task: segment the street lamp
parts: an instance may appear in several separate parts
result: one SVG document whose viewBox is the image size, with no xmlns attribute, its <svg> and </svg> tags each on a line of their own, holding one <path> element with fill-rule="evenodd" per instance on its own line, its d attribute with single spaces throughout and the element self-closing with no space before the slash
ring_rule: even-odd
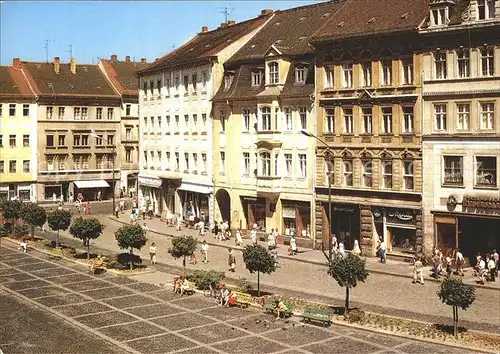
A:
<svg viewBox="0 0 500 354">
<path fill-rule="evenodd" d="M 116 147 L 113 141 L 112 148 L 113 159 L 112 162 L 112 209 L 112 213 L 113 215 L 116 207 L 115 194 L 115 187 L 116 189 L 115 180 L 115 169 Z M 88 134 L 97 139 L 103 139 L 103 137 L 93 133 Z"/>
<path fill-rule="evenodd" d="M 331 261 L 333 252 L 332 247 L 332 233 L 331 229 L 332 227 L 331 222 L 332 224 L 331 195 L 331 189 L 332 179 L 333 167 L 329 161 L 327 161 L 325 155 L 324 156 L 325 162 L 328 167 L 328 193 L 329 227 L 328 231 L 329 241 L 329 252 L 327 257 L 328 261 Z M 313 138 L 321 143 L 326 146 L 326 154 L 330 155 L 330 148 L 328 144 L 323 140 L 315 135 L 309 132 L 302 128 L 301 133 L 309 138 Z M 324 254 L 324 246 L 322 242 L 322 248 Z"/>
</svg>

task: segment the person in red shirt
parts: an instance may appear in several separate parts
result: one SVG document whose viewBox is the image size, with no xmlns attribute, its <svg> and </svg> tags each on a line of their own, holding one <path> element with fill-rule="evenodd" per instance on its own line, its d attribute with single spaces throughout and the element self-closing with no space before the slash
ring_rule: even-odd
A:
<svg viewBox="0 0 500 354">
<path fill-rule="evenodd" d="M 89 201 L 87 201 L 86 208 L 86 214 L 89 215 L 90 215 L 91 211 L 91 206 Z"/>
</svg>

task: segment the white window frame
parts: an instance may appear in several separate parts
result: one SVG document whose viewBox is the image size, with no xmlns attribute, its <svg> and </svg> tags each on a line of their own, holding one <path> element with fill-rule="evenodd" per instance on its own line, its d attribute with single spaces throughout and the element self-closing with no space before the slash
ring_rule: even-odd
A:
<svg viewBox="0 0 500 354">
<path fill-rule="evenodd" d="M 372 63 L 370 62 L 363 62 L 362 64 L 361 62 L 362 70 L 363 86 L 366 87 L 371 87 L 372 85 Z"/>
<path fill-rule="evenodd" d="M 346 134 L 353 134 L 353 108 L 351 107 L 346 107 L 342 109 L 343 117 L 343 133 Z"/>
<path fill-rule="evenodd" d="M 414 160 L 404 160 L 402 161 L 403 183 L 403 188 L 404 190 L 413 191 L 415 186 L 414 185 L 415 180 L 414 179 Z M 409 166 L 409 168 L 406 167 Z"/>
<path fill-rule="evenodd" d="M 260 116 L 260 130 L 263 131 L 271 131 L 272 129 L 272 121 L 271 106 L 263 106 L 259 108 Z"/>
<path fill-rule="evenodd" d="M 442 184 L 445 185 L 463 186 L 464 178 L 464 166 L 463 164 L 464 160 L 463 156 L 453 155 L 443 155 L 442 160 Z M 458 160 L 458 164 L 455 163 L 455 160 Z"/>
<path fill-rule="evenodd" d="M 391 86 L 392 84 L 392 61 L 393 60 L 390 59 L 386 60 L 382 60 L 381 63 L 381 80 L 382 78 L 381 85 L 384 86 Z"/>
<path fill-rule="evenodd" d="M 446 111 L 447 111 L 446 103 L 436 103 L 433 105 L 434 111 L 434 129 L 437 131 L 446 131 L 447 129 L 447 115 Z"/>
<path fill-rule="evenodd" d="M 363 187 L 368 188 L 372 188 L 373 186 L 373 163 L 372 159 L 368 158 L 366 159 L 362 159 L 361 161 L 362 167 L 363 183 Z"/>
<path fill-rule="evenodd" d="M 251 80 L 251 85 L 252 87 L 256 87 L 261 86 L 262 82 L 262 72 L 259 70 L 255 70 L 251 72 L 252 82 Z"/>
<path fill-rule="evenodd" d="M 248 152 L 244 152 L 242 153 L 243 157 L 243 176 L 247 176 L 247 178 L 250 174 L 251 167 L 250 162 L 250 153 Z"/>
<path fill-rule="evenodd" d="M 342 167 L 343 169 L 343 179 L 342 183 L 344 187 L 353 187 L 354 180 L 353 171 L 353 159 L 345 159 L 344 158 Z"/>
<path fill-rule="evenodd" d="M 495 124 L 495 103 L 493 102 L 481 102 L 479 103 L 480 113 L 480 129 L 483 130 L 494 130 Z"/>
<path fill-rule="evenodd" d="M 382 107 L 382 133 L 385 134 L 393 134 L 393 107 Z"/>
<path fill-rule="evenodd" d="M 475 181 L 475 187 L 497 187 L 498 171 L 498 156 L 487 156 L 483 155 L 481 156 L 475 156 L 475 177 L 474 175 Z M 484 165 L 478 159 L 494 159 L 493 169 L 487 169 L 493 171 L 491 178 L 490 176 L 491 183 L 484 183 L 484 180 L 486 180 L 487 173 L 484 173 L 485 169 L 481 166 Z M 483 175 L 479 176 L 480 169 L 483 173 Z"/>
<path fill-rule="evenodd" d="M 407 57 L 409 58 L 404 58 L 401 60 L 403 85 L 412 85 L 414 82 L 414 72 L 413 61 L 413 57 Z"/>
<path fill-rule="evenodd" d="M 293 177 L 293 154 L 291 153 L 286 153 L 284 154 L 285 168 L 285 176 L 288 177 Z"/>
<path fill-rule="evenodd" d="M 392 159 L 383 159 L 381 160 L 382 180 L 382 188 L 385 189 L 392 189 L 393 183 L 392 184 L 393 172 L 393 163 Z M 388 166 L 390 166 L 390 170 L 389 172 Z"/>
<path fill-rule="evenodd" d="M 298 155 L 299 167 L 299 173 L 298 178 L 307 178 L 307 154 L 303 153 L 299 153 Z"/>
<path fill-rule="evenodd" d="M 434 69 L 435 79 L 438 80 L 442 80 L 447 78 L 447 55 L 446 51 L 436 51 L 434 54 Z"/>
<path fill-rule="evenodd" d="M 493 19 L 495 16 L 495 0 L 477 0 L 476 5 L 477 3 L 477 12 L 478 20 L 486 20 Z M 481 8 L 483 8 L 483 14 L 481 14 Z"/>
<path fill-rule="evenodd" d="M 363 125 L 363 133 L 368 135 L 372 135 L 373 133 L 373 108 L 371 107 L 362 107 Z"/>
<path fill-rule="evenodd" d="M 299 121 L 299 125 L 301 130 L 307 130 L 308 128 L 308 111 L 307 107 L 299 107 L 298 109 Z"/>
<path fill-rule="evenodd" d="M 335 108 L 333 107 L 326 107 L 324 108 L 325 116 L 325 133 L 330 134 L 334 134 L 335 132 Z"/>
<path fill-rule="evenodd" d="M 295 68 L 295 82 L 298 83 L 305 84 L 307 77 L 308 67 L 303 65 Z"/>
<path fill-rule="evenodd" d="M 221 175 L 225 175 L 225 166 L 226 158 L 225 151 L 220 151 L 219 158 L 220 156 L 219 173 Z"/>
<path fill-rule="evenodd" d="M 468 131 L 470 126 L 470 112 L 471 104 L 468 102 L 457 102 L 456 104 L 457 118 L 457 130 L 466 131 Z"/>
<path fill-rule="evenodd" d="M 268 63 L 268 74 L 269 78 L 268 82 L 272 85 L 279 84 L 279 63 L 275 61 Z"/>
<path fill-rule="evenodd" d="M 271 175 L 271 154 L 266 151 L 259 153 L 261 172 L 260 176 L 265 177 L 270 177 Z"/>
<path fill-rule="evenodd" d="M 332 66 L 326 66 L 324 67 L 325 73 L 325 88 L 333 89 L 334 87 L 334 67 Z"/>
<path fill-rule="evenodd" d="M 352 88 L 353 84 L 353 64 L 354 63 L 351 62 L 347 63 L 343 63 L 342 66 L 342 73 L 343 71 L 342 80 L 342 87 L 345 88 Z"/>
<path fill-rule="evenodd" d="M 412 106 L 402 106 L 402 114 L 403 118 L 402 131 L 403 134 L 413 134 L 414 130 L 414 107 Z M 411 112 L 409 111 L 411 108 Z"/>
<path fill-rule="evenodd" d="M 460 78 L 466 78 L 470 77 L 470 50 L 465 48 L 462 48 L 456 51 L 457 65 L 457 76 Z"/>
<path fill-rule="evenodd" d="M 431 25 L 434 26 L 440 26 L 445 25 L 447 24 L 449 20 L 448 7 L 439 7 L 437 8 L 433 8 L 430 13 L 431 15 Z"/>
<path fill-rule="evenodd" d="M 284 131 L 288 131 L 288 132 L 292 131 L 293 127 L 293 112 L 291 107 L 284 107 L 283 112 L 285 113 L 283 114 L 284 120 Z"/>
<path fill-rule="evenodd" d="M 482 48 L 480 49 L 481 69 L 481 76 L 486 77 L 494 76 L 494 48 L 489 47 L 487 48 Z"/>
</svg>

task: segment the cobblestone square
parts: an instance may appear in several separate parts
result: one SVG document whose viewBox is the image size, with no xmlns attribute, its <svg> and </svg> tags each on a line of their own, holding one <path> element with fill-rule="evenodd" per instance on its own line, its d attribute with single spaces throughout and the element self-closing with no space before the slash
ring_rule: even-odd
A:
<svg viewBox="0 0 500 354">
<path fill-rule="evenodd" d="M 232 339 L 233 339 L 247 335 L 245 332 L 235 327 L 224 324 L 214 324 L 186 330 L 179 332 L 184 335 L 199 341 L 206 344 Z"/>
<path fill-rule="evenodd" d="M 66 284 L 65 287 L 74 291 L 80 291 L 78 292 L 96 289 L 103 288 L 111 287 L 112 285 L 100 280 L 96 280 L 91 278 L 88 279 L 90 280 L 74 282 L 70 284 Z"/>
<path fill-rule="evenodd" d="M 77 274 L 72 274 L 59 276 L 51 278 L 50 279 L 51 282 L 58 284 L 63 284 L 76 283 L 85 282 L 90 280 L 94 280 L 94 278 L 80 273 L 75 273 Z"/>
<path fill-rule="evenodd" d="M 107 311 L 111 311 L 113 309 L 109 307 L 96 302 L 89 302 L 91 303 L 75 304 L 61 307 L 56 310 L 61 313 L 70 317 L 78 316 L 83 315 L 94 313 Z"/>
<path fill-rule="evenodd" d="M 136 338 L 145 337 L 162 333 L 165 331 L 148 323 L 142 322 L 135 322 L 130 324 L 125 324 L 102 328 L 99 331 L 112 338 L 119 341 L 127 341 L 132 340 Z"/>
<path fill-rule="evenodd" d="M 244 354 L 263 353 L 261 354 L 273 353 L 287 348 L 274 342 L 263 339 L 259 337 L 246 337 L 240 339 L 219 344 L 214 345 L 215 348 L 225 351 L 227 353 L 240 354 Z"/>
<path fill-rule="evenodd" d="M 173 304 L 192 310 L 198 310 L 216 306 L 216 304 L 210 299 L 204 298 L 200 296 L 196 296 L 188 295 L 176 300 L 172 301 Z"/>
<path fill-rule="evenodd" d="M 127 343 L 130 347 L 143 353 L 147 353 L 156 354 L 169 352 L 184 349 L 191 348 L 196 346 L 196 344 L 178 336 L 174 334 L 164 334 L 151 338 L 134 340 Z M 197 353 L 202 353 L 200 352 L 194 352 Z"/>
<path fill-rule="evenodd" d="M 371 343 L 358 341 L 350 338 L 344 337 L 340 337 L 331 340 L 316 344 L 305 346 L 303 348 L 313 353 L 323 354 L 336 353 L 340 354 L 345 353 L 370 353 L 384 349 L 370 344 Z"/>
<path fill-rule="evenodd" d="M 210 324 L 214 322 L 212 319 L 192 313 L 181 313 L 174 316 L 168 316 L 155 319 L 151 320 L 151 321 L 160 325 L 172 331 L 177 331 L 196 326 L 206 325 Z"/>
<path fill-rule="evenodd" d="M 60 288 L 55 286 L 47 286 L 49 287 L 36 288 L 23 290 L 19 290 L 18 293 L 29 298 L 36 298 L 44 296 L 58 296 L 63 295 L 69 293 L 69 290 Z"/>
<path fill-rule="evenodd" d="M 130 295 L 128 296 L 118 297 L 110 299 L 105 299 L 102 301 L 114 307 L 121 309 L 139 306 L 156 303 L 160 302 L 151 298 L 139 295 Z"/>
<path fill-rule="evenodd" d="M 138 321 L 137 319 L 129 315 L 116 311 L 108 312 L 99 314 L 91 314 L 83 316 L 78 317 L 77 321 L 86 325 L 92 328 L 114 325 L 130 322 Z"/>
<path fill-rule="evenodd" d="M 118 297 L 125 296 L 133 294 L 133 292 L 129 290 L 124 289 L 120 287 L 109 287 L 105 288 L 93 290 L 90 290 L 82 291 L 81 294 L 88 296 L 94 299 L 102 299 Z M 105 284 L 108 285 L 110 284 Z"/>
<path fill-rule="evenodd" d="M 8 283 L 4 284 L 4 286 L 12 290 L 20 290 L 32 288 L 38 288 L 42 287 L 49 286 L 52 284 L 50 283 L 42 280 L 36 279 L 34 280 L 20 281 Z"/>
<path fill-rule="evenodd" d="M 45 278 L 50 278 L 65 275 L 76 274 L 76 271 L 59 267 L 58 268 L 44 269 L 34 271 L 33 274 L 34 275 L 38 277 Z"/>
<path fill-rule="evenodd" d="M 144 283 L 131 283 L 126 285 L 131 289 L 142 292 L 147 293 L 153 292 L 161 289 L 160 287 L 155 285 Z"/>
<path fill-rule="evenodd" d="M 171 288 L 169 289 L 168 289 L 157 291 L 150 293 L 150 295 L 165 301 L 175 300 L 179 299 L 179 295 L 174 293 Z"/>
<path fill-rule="evenodd" d="M 66 294 L 63 296 L 56 296 L 44 297 L 35 299 L 36 302 L 49 307 L 61 306 L 70 304 L 74 304 L 86 302 L 90 301 L 86 298 L 76 294 Z"/>
<path fill-rule="evenodd" d="M 149 318 L 158 317 L 176 314 L 184 311 L 166 304 L 154 304 L 152 305 L 142 306 L 129 309 L 128 312 L 135 314 L 144 318 Z"/>
<path fill-rule="evenodd" d="M 293 321 L 289 321 L 288 323 L 280 321 L 282 326 L 279 333 L 275 331 L 264 335 L 265 336 L 279 341 L 283 343 L 295 346 L 303 345 L 317 341 L 320 341 L 336 335 L 317 326 L 306 325 Z"/>
</svg>

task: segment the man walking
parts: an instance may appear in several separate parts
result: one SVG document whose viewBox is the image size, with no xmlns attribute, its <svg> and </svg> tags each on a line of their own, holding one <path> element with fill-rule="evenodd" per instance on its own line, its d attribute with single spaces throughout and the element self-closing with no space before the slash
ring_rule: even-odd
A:
<svg viewBox="0 0 500 354">
<path fill-rule="evenodd" d="M 382 239 L 379 239 L 378 251 L 379 251 L 380 262 L 384 264 L 386 263 L 386 246 Z"/>
<path fill-rule="evenodd" d="M 208 252 L 209 246 L 206 242 L 205 240 L 204 240 L 201 246 L 201 252 L 204 258 L 203 261 L 203 263 L 208 263 Z"/>
<path fill-rule="evenodd" d="M 417 281 L 417 279 L 419 279 L 421 284 L 424 285 L 423 272 L 423 267 L 422 258 L 419 254 L 415 259 L 414 261 L 413 280 L 414 285 Z"/>
</svg>

